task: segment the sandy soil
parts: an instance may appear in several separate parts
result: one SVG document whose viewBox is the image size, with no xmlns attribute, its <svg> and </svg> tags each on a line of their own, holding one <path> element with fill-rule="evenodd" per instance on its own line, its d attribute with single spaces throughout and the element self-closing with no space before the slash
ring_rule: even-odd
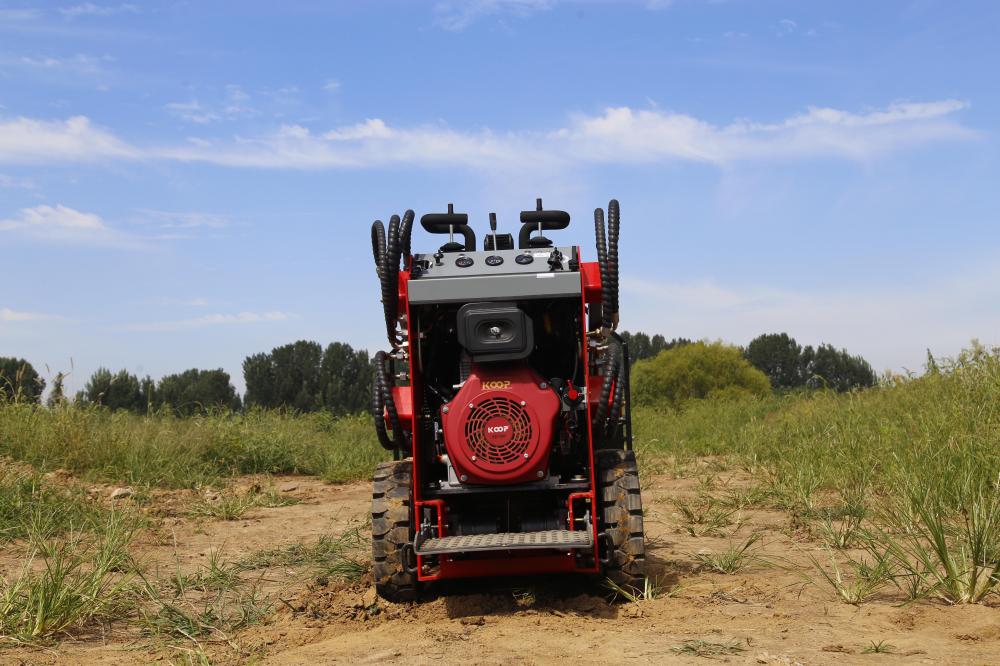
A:
<svg viewBox="0 0 1000 666">
<path fill-rule="evenodd" d="M 650 573 L 666 593 L 638 604 L 611 603 L 601 585 L 576 578 L 478 581 L 452 585 L 421 605 L 407 606 L 377 601 L 367 580 L 351 584 L 304 579 L 294 568 L 264 571 L 269 590 L 283 600 L 268 621 L 221 642 L 202 645 L 213 663 L 314 664 L 424 664 L 439 663 L 518 664 L 700 663 L 708 659 L 739 664 L 1000 663 L 1000 607 L 993 605 L 950 607 L 929 600 L 905 605 L 888 596 L 857 607 L 837 602 L 828 588 L 807 584 L 800 572 L 810 570 L 809 555 L 826 558 L 822 544 L 780 512 L 744 510 L 742 526 L 732 535 L 694 537 L 685 532 L 671 499 L 695 495 L 697 481 L 659 476 L 643 481 Z M 258 509 L 237 522 L 182 517 L 190 496 L 179 492 L 156 495 L 152 504 L 162 523 L 140 546 L 150 567 L 195 566 L 219 548 L 229 559 L 338 532 L 365 521 L 369 500 L 369 484 L 332 485 L 303 477 L 274 479 L 275 486 L 303 501 L 292 506 Z M 33 664 L 77 663 L 92 664 L 183 663 L 191 654 L 191 643 L 169 646 L 114 630 L 103 637 L 69 640 L 50 650 L 20 648 L 0 653 L 0 663 Z M 758 564 L 733 576 L 700 571 L 694 553 L 723 550 L 754 532 L 764 533 L 761 555 L 772 564 Z M 722 654 L 702 657 L 690 651 L 720 645 L 732 646 Z M 892 653 L 864 654 L 872 642 L 891 645 Z"/>
</svg>

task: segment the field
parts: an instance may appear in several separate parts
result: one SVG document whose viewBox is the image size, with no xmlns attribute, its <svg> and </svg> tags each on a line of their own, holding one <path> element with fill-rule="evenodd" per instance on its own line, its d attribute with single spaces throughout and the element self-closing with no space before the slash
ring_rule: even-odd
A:
<svg viewBox="0 0 1000 666">
<path fill-rule="evenodd" d="M 802 393 L 755 400 L 697 401 L 679 411 L 647 407 L 634 413 L 646 516 L 649 580 L 645 590 L 612 590 L 599 580 L 510 580 L 451 585 L 417 607 L 394 605 L 375 599 L 368 576 L 368 474 L 381 455 L 365 418 L 335 419 L 268 412 L 178 419 L 165 415 L 142 417 L 78 408 L 47 410 L 16 404 L 0 406 L 0 481 L 1 663 L 341 663 L 550 663 L 569 658 L 582 663 L 726 660 L 733 663 L 996 662 L 1000 639 L 1000 356 L 977 348 L 918 379 L 897 378 L 858 394 Z"/>
</svg>

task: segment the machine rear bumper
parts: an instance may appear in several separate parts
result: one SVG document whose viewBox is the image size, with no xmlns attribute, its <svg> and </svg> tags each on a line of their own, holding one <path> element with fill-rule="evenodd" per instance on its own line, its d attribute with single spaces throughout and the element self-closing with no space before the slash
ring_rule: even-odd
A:
<svg viewBox="0 0 1000 666">
<path fill-rule="evenodd" d="M 416 550 L 418 555 L 434 555 L 460 553 L 499 551 L 552 549 L 562 550 L 589 549 L 593 546 L 590 530 L 548 530 L 536 532 L 507 533 L 449 536 L 437 538 L 430 538 L 418 543 Z"/>
</svg>

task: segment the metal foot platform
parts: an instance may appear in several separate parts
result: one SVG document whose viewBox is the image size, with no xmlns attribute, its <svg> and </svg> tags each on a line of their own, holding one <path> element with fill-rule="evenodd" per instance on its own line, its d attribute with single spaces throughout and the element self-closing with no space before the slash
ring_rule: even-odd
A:
<svg viewBox="0 0 1000 666">
<path fill-rule="evenodd" d="M 448 536 L 441 538 L 430 538 L 418 543 L 416 550 L 418 555 L 432 555 L 453 553 L 534 549 L 583 549 L 592 547 L 591 530 L 548 530 L 535 532 L 482 534 L 474 535 Z"/>
</svg>

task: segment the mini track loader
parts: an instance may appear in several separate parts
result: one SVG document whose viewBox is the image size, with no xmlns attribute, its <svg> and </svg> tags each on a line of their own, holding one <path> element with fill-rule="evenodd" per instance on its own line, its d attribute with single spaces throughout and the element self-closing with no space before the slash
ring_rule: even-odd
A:
<svg viewBox="0 0 1000 666">
<path fill-rule="evenodd" d="M 621 586 L 640 586 L 644 556 L 643 523 L 638 475 L 632 450 L 628 350 L 617 333 L 619 205 L 614 199 L 608 205 L 606 227 L 602 208 L 595 211 L 597 261 L 583 262 L 579 247 L 554 245 L 543 233 L 567 228 L 571 217 L 564 211 L 543 209 L 540 198 L 534 210 L 522 211 L 516 248 L 512 234 L 497 234 L 495 213 L 490 215 L 490 230 L 480 251 L 466 214 L 453 212 L 425 214 L 419 221 L 426 231 L 449 238 L 436 252 L 411 254 L 412 211 L 372 225 L 372 243 L 391 351 L 376 353 L 372 409 L 379 442 L 394 453 L 394 460 L 376 467 L 372 507 L 372 543 L 376 588 L 381 597 L 396 601 L 414 600 L 425 584 L 446 579 L 510 575 L 567 573 L 604 575 Z"/>
</svg>

